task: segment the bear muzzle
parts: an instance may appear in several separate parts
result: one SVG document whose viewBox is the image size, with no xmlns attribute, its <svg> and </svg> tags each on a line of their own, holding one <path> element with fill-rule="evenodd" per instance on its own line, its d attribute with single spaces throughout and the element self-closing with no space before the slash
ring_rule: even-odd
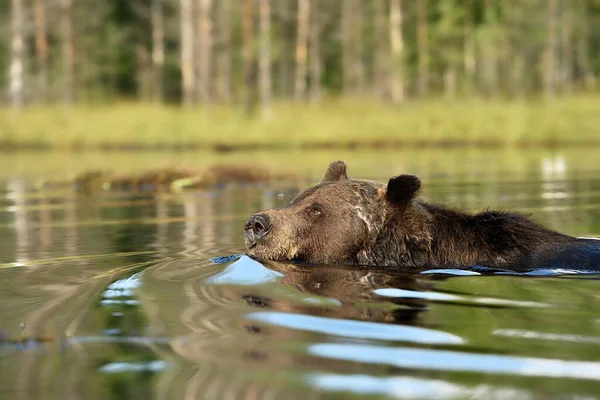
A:
<svg viewBox="0 0 600 400">
<path fill-rule="evenodd" d="M 256 246 L 257 242 L 263 239 L 270 233 L 272 229 L 272 225 L 268 215 L 262 213 L 253 215 L 249 218 L 245 224 L 244 228 L 244 232 L 247 246 L 250 249 Z"/>
</svg>

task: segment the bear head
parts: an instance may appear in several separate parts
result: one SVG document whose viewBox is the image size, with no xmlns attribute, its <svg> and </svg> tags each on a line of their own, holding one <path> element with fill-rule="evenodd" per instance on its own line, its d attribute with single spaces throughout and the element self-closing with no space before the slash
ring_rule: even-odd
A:
<svg viewBox="0 0 600 400">
<path fill-rule="evenodd" d="M 431 241 L 428 226 L 428 214 L 416 199 L 421 183 L 418 177 L 411 175 L 401 175 L 390 179 L 387 185 L 371 180 L 349 179 L 346 173 L 346 164 L 341 161 L 331 162 L 320 184 L 300 192 L 285 208 L 268 210 L 252 215 L 245 224 L 245 242 L 249 255 L 259 259 L 280 261 L 287 260 L 316 264 L 377 265 L 389 266 L 412 265 L 424 260 L 429 252 Z"/>
</svg>

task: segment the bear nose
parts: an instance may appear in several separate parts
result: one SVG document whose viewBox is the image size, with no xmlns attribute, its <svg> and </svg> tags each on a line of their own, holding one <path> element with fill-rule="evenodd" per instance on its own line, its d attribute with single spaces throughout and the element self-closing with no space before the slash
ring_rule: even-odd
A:
<svg viewBox="0 0 600 400">
<path fill-rule="evenodd" d="M 264 238 L 271 230 L 272 226 L 269 217 L 265 214 L 256 214 L 249 218 L 245 225 L 245 230 L 252 230 L 254 235 L 254 239 L 257 240 Z"/>
</svg>

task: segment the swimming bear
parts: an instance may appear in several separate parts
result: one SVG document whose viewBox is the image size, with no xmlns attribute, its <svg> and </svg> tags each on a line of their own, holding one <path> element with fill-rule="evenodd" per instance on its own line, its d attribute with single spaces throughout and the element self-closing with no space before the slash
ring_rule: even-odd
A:
<svg viewBox="0 0 600 400">
<path fill-rule="evenodd" d="M 317 264 L 338 264 L 404 268 L 463 268 L 477 266 L 518 271 L 540 268 L 590 270 L 600 270 L 600 240 L 576 238 L 549 229 L 518 213 L 499 211 L 486 211 L 474 214 L 425 202 L 417 198 L 421 185 L 420 179 L 413 175 L 400 175 L 392 178 L 385 184 L 371 180 L 347 178 L 347 165 L 341 161 L 331 162 L 320 184 L 300 192 L 285 208 L 268 210 L 252 215 L 245 224 L 245 242 L 249 255 L 258 259 L 281 261 L 286 260 Z"/>
</svg>

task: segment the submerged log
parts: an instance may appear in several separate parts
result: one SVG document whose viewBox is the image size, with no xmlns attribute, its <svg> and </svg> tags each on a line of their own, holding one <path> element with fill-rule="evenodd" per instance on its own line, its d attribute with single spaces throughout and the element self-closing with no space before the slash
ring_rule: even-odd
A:
<svg viewBox="0 0 600 400">
<path fill-rule="evenodd" d="M 185 168 L 166 167 L 153 169 L 142 173 L 129 175 L 104 171 L 89 171 L 76 176 L 73 181 L 73 186 L 76 190 L 87 193 L 91 193 L 103 190 L 117 191 L 121 190 L 149 192 L 156 191 L 168 191 L 179 192 L 185 190 L 207 188 L 230 183 L 237 184 L 297 180 L 297 176 L 287 173 L 275 173 L 265 168 L 245 165 L 216 165 L 203 171 Z"/>
</svg>

